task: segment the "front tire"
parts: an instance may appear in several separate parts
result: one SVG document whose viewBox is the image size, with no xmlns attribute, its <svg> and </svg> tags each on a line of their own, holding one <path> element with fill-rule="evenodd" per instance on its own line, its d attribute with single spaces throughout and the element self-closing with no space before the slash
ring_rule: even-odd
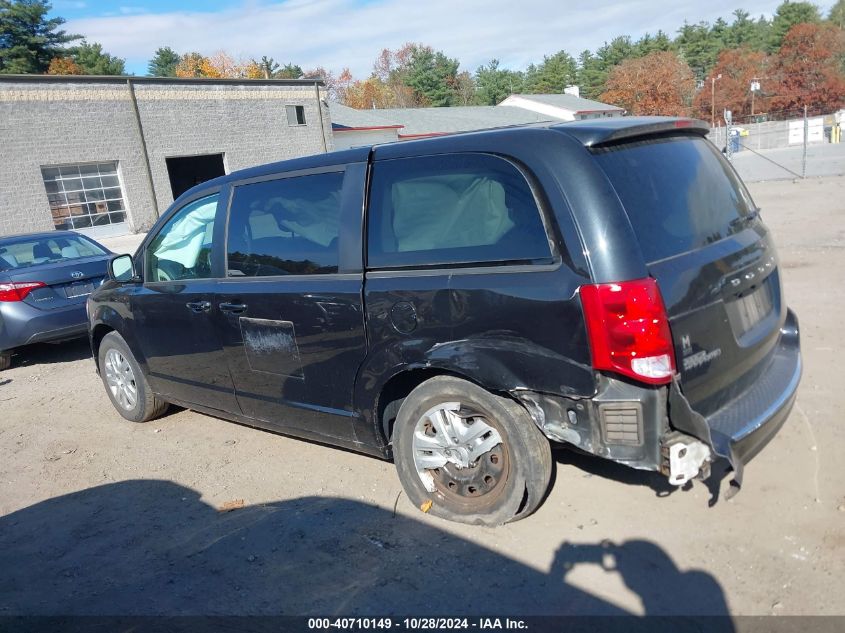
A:
<svg viewBox="0 0 845 633">
<path fill-rule="evenodd" d="M 124 339 L 116 332 L 109 332 L 101 341 L 98 354 L 100 374 L 107 393 L 115 408 L 125 419 L 134 422 L 146 422 L 162 415 L 168 407 L 168 403 L 157 397 L 151 390 L 145 376 Z"/>
<path fill-rule="evenodd" d="M 438 376 L 419 385 L 404 401 L 396 419 L 393 438 L 394 458 L 401 484 L 412 503 L 436 516 L 457 522 L 493 526 L 523 518 L 537 509 L 548 491 L 553 465 L 549 443 L 536 426 L 527 411 L 513 400 L 493 394 L 470 382 L 450 376 Z"/>
<path fill-rule="evenodd" d="M 0 352 L 0 371 L 6 370 L 11 366 L 11 362 L 12 356 L 11 352 Z"/>
</svg>

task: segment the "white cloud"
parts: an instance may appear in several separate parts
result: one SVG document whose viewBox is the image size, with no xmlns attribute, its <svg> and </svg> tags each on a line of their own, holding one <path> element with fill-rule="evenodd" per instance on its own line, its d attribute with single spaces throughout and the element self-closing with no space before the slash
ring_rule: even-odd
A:
<svg viewBox="0 0 845 633">
<path fill-rule="evenodd" d="M 142 68 L 159 46 L 170 46 L 181 53 L 194 50 L 207 54 L 223 49 L 236 56 L 252 57 L 269 56 L 283 63 L 290 61 L 306 68 L 321 66 L 337 71 L 348 65 L 357 77 L 369 76 L 373 61 L 383 47 L 396 48 L 409 41 L 424 42 L 460 60 L 464 69 L 472 70 L 496 56 L 505 67 L 520 68 L 562 48 L 575 56 L 586 47 L 593 50 L 616 35 L 629 34 L 635 37 L 662 29 L 672 36 L 684 20 L 695 22 L 723 17 L 729 20 L 738 0 L 711 0 L 706 4 L 696 0 L 631 0 L 627 2 L 596 0 L 590 3 L 555 0 L 379 0 L 363 3 L 353 0 L 292 0 L 270 3 L 253 1 L 219 12 L 192 12 L 178 11 L 97 17 L 68 21 L 67 30 L 85 34 L 88 40 L 102 43 L 106 51 L 127 59 L 130 66 Z M 744 8 L 754 16 L 772 13 L 779 0 L 744 0 Z"/>
</svg>

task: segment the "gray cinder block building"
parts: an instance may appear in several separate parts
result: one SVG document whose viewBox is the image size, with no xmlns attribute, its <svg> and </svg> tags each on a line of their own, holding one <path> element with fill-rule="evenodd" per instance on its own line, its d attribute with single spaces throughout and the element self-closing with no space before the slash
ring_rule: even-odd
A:
<svg viewBox="0 0 845 633">
<path fill-rule="evenodd" d="M 236 80 L 111 77 L 0 76 L 0 235 L 56 229 L 75 229 L 95 237 L 147 230 L 174 199 L 194 184 L 244 167 L 332 150 L 333 141 L 323 82 L 311 80 Z"/>
</svg>

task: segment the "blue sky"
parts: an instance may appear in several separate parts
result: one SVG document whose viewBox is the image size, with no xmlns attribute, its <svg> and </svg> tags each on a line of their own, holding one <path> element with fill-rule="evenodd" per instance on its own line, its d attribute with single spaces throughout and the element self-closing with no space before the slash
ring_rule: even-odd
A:
<svg viewBox="0 0 845 633">
<path fill-rule="evenodd" d="M 732 11 L 739 6 L 754 15 L 772 15 L 780 0 L 593 0 L 589 2 L 566 0 L 185 0 L 116 0 L 53 0 L 53 14 L 67 18 L 66 29 L 103 44 L 106 51 L 126 59 L 129 72 L 145 75 L 148 61 L 158 46 L 169 46 L 182 53 L 194 50 L 208 55 L 222 49 L 236 57 L 259 58 L 264 54 L 283 63 L 290 61 L 306 68 L 322 66 L 337 73 L 347 65 L 356 77 L 367 77 L 381 48 L 397 48 L 407 41 L 424 42 L 460 60 L 464 69 L 472 71 L 495 56 L 503 66 L 519 69 L 563 48 L 574 56 L 586 48 L 593 50 L 618 34 L 640 35 L 662 29 L 672 35 L 683 22 L 711 21 L 720 16 L 730 20 Z M 818 3 L 826 13 L 833 1 Z"/>
</svg>

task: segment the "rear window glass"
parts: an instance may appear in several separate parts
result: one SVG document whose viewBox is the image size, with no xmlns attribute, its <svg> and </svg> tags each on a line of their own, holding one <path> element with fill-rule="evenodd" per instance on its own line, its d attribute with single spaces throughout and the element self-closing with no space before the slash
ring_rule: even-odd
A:
<svg viewBox="0 0 845 633">
<path fill-rule="evenodd" d="M 368 264 L 371 268 L 428 266 L 546 260 L 552 256 L 539 208 L 525 178 L 514 165 L 499 157 L 480 154 L 456 154 L 380 161 L 374 167 L 368 228 Z"/>
<path fill-rule="evenodd" d="M 595 150 L 596 159 L 613 185 L 626 210 L 647 262 L 652 262 L 685 252 L 719 240 L 743 228 L 742 219 L 756 209 L 751 197 L 728 163 L 722 159 L 713 145 L 702 138 L 677 137 L 668 139 L 650 140 Z"/>
<path fill-rule="evenodd" d="M 61 236 L 54 238 L 46 238 L 0 243 L 0 271 L 17 269 L 41 264 L 54 263 L 88 257 L 106 255 L 105 251 L 92 242 L 84 238 L 75 236 Z"/>
</svg>

